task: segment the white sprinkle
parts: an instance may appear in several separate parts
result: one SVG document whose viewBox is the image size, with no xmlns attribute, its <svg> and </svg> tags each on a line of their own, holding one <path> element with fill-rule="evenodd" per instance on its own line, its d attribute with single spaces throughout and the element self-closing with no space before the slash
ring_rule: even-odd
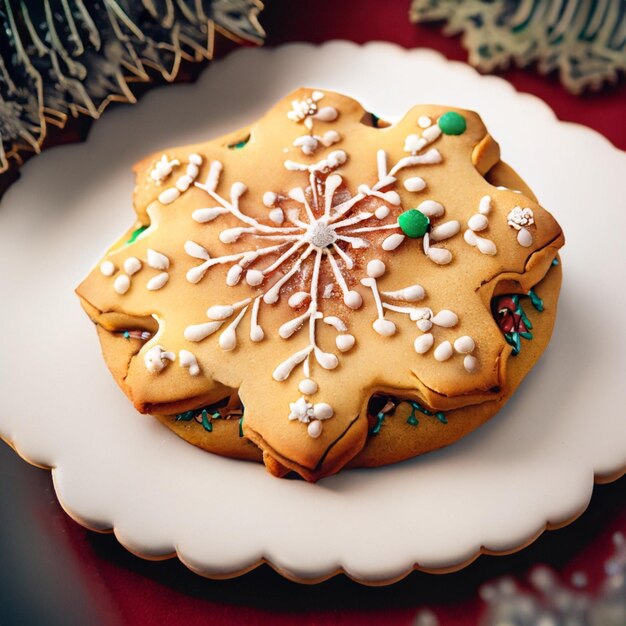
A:
<svg viewBox="0 0 626 626">
<path fill-rule="evenodd" d="M 199 173 L 199 169 L 197 165 L 191 163 L 187 165 L 186 172 L 186 173 L 192 180 L 192 181 L 197 177 Z"/>
<path fill-rule="evenodd" d="M 188 368 L 189 374 L 192 376 L 196 376 L 200 373 L 200 369 L 196 357 L 190 351 L 184 350 L 179 350 L 179 364 L 183 367 Z"/>
<path fill-rule="evenodd" d="M 323 429 L 323 425 L 321 421 L 317 420 L 314 420 L 308 423 L 307 429 L 308 435 L 312 438 L 318 438 L 321 434 Z"/>
<path fill-rule="evenodd" d="M 284 221 L 284 214 L 281 208 L 275 208 L 270 211 L 268 215 L 270 220 L 274 223 L 278 225 L 282 225 Z"/>
<path fill-rule="evenodd" d="M 427 255 L 433 262 L 440 265 L 444 265 L 450 263 L 452 259 L 452 255 L 450 251 L 444 248 L 429 247 Z"/>
<path fill-rule="evenodd" d="M 323 289 L 322 298 L 327 299 L 331 297 L 333 292 L 334 284 L 332 283 L 327 283 Z"/>
<path fill-rule="evenodd" d="M 313 415 L 315 419 L 320 420 L 325 420 L 330 418 L 333 416 L 334 412 L 333 408 L 329 404 L 325 403 L 316 403 L 313 407 Z"/>
<path fill-rule="evenodd" d="M 196 243 L 192 241 L 186 241 L 184 245 L 184 250 L 188 255 L 198 259 L 205 260 L 209 260 L 210 256 L 207 250 L 203 247 Z"/>
<path fill-rule="evenodd" d="M 438 217 L 444 214 L 444 208 L 442 204 L 438 202 L 431 200 L 426 200 L 418 205 L 417 209 L 421 212 L 428 217 Z"/>
<path fill-rule="evenodd" d="M 391 204 L 396 206 L 400 205 L 401 201 L 401 199 L 397 191 L 389 190 L 391 191 L 388 191 L 383 194 L 385 201 L 389 202 Z"/>
<path fill-rule="evenodd" d="M 385 264 L 379 259 L 374 259 L 368 263 L 367 268 L 367 275 L 372 278 L 378 278 L 385 274 L 386 268 Z"/>
<path fill-rule="evenodd" d="M 433 228 L 430 233 L 430 239 L 433 241 L 439 241 L 447 239 L 457 234 L 460 230 L 461 225 L 459 221 L 455 220 L 452 220 L 444 223 L 439 224 Z"/>
<path fill-rule="evenodd" d="M 477 368 L 477 358 L 471 355 L 466 355 L 463 362 L 465 370 L 469 372 L 474 372 Z"/>
<path fill-rule="evenodd" d="M 355 344 L 355 337 L 350 334 L 343 334 L 336 337 L 336 345 L 338 349 L 342 352 L 346 352 L 353 348 Z"/>
<path fill-rule="evenodd" d="M 107 261 L 102 262 L 100 266 L 100 270 L 103 275 L 109 277 L 113 275 L 115 273 L 116 269 L 115 265 L 112 262 L 107 260 Z"/>
<path fill-rule="evenodd" d="M 482 231 L 488 227 L 488 220 L 486 216 L 480 213 L 472 216 L 468 221 L 468 226 L 471 230 L 476 231 Z"/>
<path fill-rule="evenodd" d="M 158 345 L 155 345 L 146 352 L 144 356 L 144 361 L 147 369 L 153 373 L 158 373 L 166 367 L 168 361 L 175 361 L 176 355 L 171 352 L 164 351 L 162 347 Z"/>
<path fill-rule="evenodd" d="M 318 384 L 314 380 L 308 379 L 303 379 L 299 384 L 299 391 L 305 395 L 312 395 L 316 393 L 318 389 Z"/>
<path fill-rule="evenodd" d="M 160 203 L 164 205 L 168 205 L 172 203 L 181 195 L 179 190 L 175 187 L 170 187 L 159 194 L 158 199 Z"/>
<path fill-rule="evenodd" d="M 381 220 L 387 218 L 390 213 L 390 209 L 386 205 L 382 205 L 375 210 L 374 214 L 377 219 Z"/>
<path fill-rule="evenodd" d="M 136 273 L 141 269 L 142 265 L 141 261 L 133 256 L 128 258 L 124 262 L 124 268 L 127 274 L 131 276 Z"/>
<path fill-rule="evenodd" d="M 162 272 L 149 280 L 146 286 L 148 290 L 152 291 L 161 289 L 169 280 L 169 274 L 166 272 Z"/>
<path fill-rule="evenodd" d="M 434 338 L 432 334 L 428 333 L 416 338 L 414 342 L 414 347 L 415 351 L 419 354 L 423 354 L 427 352 L 432 346 L 434 342 Z"/>
<path fill-rule="evenodd" d="M 121 274 L 115 279 L 114 284 L 114 289 L 119 295 L 125 294 L 129 290 L 130 286 L 130 278 L 125 274 Z"/>
<path fill-rule="evenodd" d="M 203 160 L 202 156 L 196 153 L 191 153 L 188 157 L 189 162 L 197 166 L 200 166 L 203 162 Z"/>
<path fill-rule="evenodd" d="M 264 276 L 262 272 L 258 270 L 248 270 L 246 273 L 245 279 L 248 285 L 253 286 L 257 286 L 263 282 Z"/>
<path fill-rule="evenodd" d="M 479 203 L 479 213 L 484 215 L 488 215 L 491 210 L 491 197 L 487 195 L 482 197 Z"/>
<path fill-rule="evenodd" d="M 373 322 L 373 327 L 376 332 L 382 336 L 391 336 L 395 334 L 396 330 L 396 326 L 392 321 L 382 318 L 378 318 Z"/>
<path fill-rule="evenodd" d="M 405 180 L 403 184 L 406 190 L 412 192 L 418 192 L 422 190 L 426 187 L 426 182 L 420 177 L 412 177 Z"/>
<path fill-rule="evenodd" d="M 273 192 L 269 191 L 263 194 L 262 201 L 265 206 L 269 208 L 269 207 L 273 207 L 277 199 L 277 194 Z"/>
<path fill-rule="evenodd" d="M 404 240 L 405 236 L 399 233 L 394 233 L 386 238 L 382 243 L 382 248 L 386 251 L 390 251 L 394 250 L 399 247 Z"/>
<path fill-rule="evenodd" d="M 463 336 L 456 339 L 454 343 L 454 347 L 457 352 L 463 354 L 467 354 L 472 352 L 475 348 L 475 343 L 473 339 L 469 336 Z"/>
<path fill-rule="evenodd" d="M 468 244 L 472 246 L 476 246 L 477 242 L 477 237 L 473 231 L 471 230 L 466 230 L 464 233 L 464 239 Z"/>
<path fill-rule="evenodd" d="M 471 230 L 466 230 L 464 233 L 464 240 L 470 245 L 478 247 L 480 252 L 486 255 L 495 255 L 497 251 L 496 245 L 491 241 L 485 238 L 480 237 Z"/>
<path fill-rule="evenodd" d="M 325 122 L 331 122 L 338 118 L 338 112 L 336 108 L 328 106 L 329 107 L 324 107 L 318 110 L 318 112 L 313 115 L 314 118 Z"/>
<path fill-rule="evenodd" d="M 518 232 L 517 236 L 517 240 L 520 245 L 524 247 L 530 247 L 533 242 L 533 238 L 531 233 L 525 228 L 521 228 Z"/>
<path fill-rule="evenodd" d="M 169 258 L 165 255 L 157 251 L 148 248 L 147 253 L 147 262 L 149 266 L 155 269 L 164 270 L 169 269 Z"/>
<path fill-rule="evenodd" d="M 477 237 L 477 246 L 480 252 L 484 254 L 494 256 L 497 252 L 497 248 L 494 242 L 485 238 Z"/>
<path fill-rule="evenodd" d="M 354 310 L 359 309 L 362 305 L 363 301 L 361 295 L 357 291 L 351 290 L 346 293 L 344 297 L 344 303 L 350 308 Z"/>
<path fill-rule="evenodd" d="M 422 128 L 427 128 L 431 126 L 432 122 L 431 118 L 427 116 L 420 116 L 417 121 L 417 124 Z"/>
<path fill-rule="evenodd" d="M 458 322 L 458 317 L 454 312 L 445 309 L 440 311 L 432 318 L 432 322 L 436 325 L 442 327 L 451 327 L 455 326 Z"/>
<path fill-rule="evenodd" d="M 177 179 L 175 185 L 177 189 L 181 192 L 186 191 L 193 182 L 193 178 L 186 174 Z"/>
<path fill-rule="evenodd" d="M 453 350 L 452 346 L 449 341 L 445 341 L 440 344 L 436 347 L 434 354 L 434 358 L 438 361 L 442 362 L 450 358 L 453 354 Z"/>
<path fill-rule="evenodd" d="M 431 320 L 427 319 L 421 319 L 416 322 L 417 327 L 423 332 L 427 332 L 431 329 L 433 325 Z"/>
</svg>

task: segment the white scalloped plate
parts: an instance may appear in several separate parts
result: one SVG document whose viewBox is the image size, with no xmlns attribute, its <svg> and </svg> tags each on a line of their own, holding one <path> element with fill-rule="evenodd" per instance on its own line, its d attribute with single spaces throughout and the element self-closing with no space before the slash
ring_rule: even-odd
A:
<svg viewBox="0 0 626 626">
<path fill-rule="evenodd" d="M 549 108 L 535 97 L 518 93 L 503 79 L 482 76 L 466 65 L 450 62 L 431 50 L 406 51 L 393 45 L 334 42 L 322 46 L 290 45 L 275 50 L 241 49 L 210 68 L 195 85 L 152 91 L 136 107 L 114 110 L 95 126 L 87 144 L 56 148 L 24 166 L 23 178 L 8 191 L 0 208 L 0 326 L 3 332 L 0 368 L 0 434 L 32 463 L 52 468 L 56 493 L 67 512 L 85 526 L 102 531 L 113 529 L 121 543 L 146 559 L 178 555 L 191 569 L 210 577 L 232 577 L 265 561 L 288 577 L 312 583 L 342 571 L 360 581 L 373 584 L 397 580 L 415 568 L 442 571 L 460 568 L 482 552 L 511 552 L 529 543 L 545 528 L 566 524 L 586 509 L 594 481 L 615 479 L 626 468 L 626 436 L 624 366 L 626 303 L 624 284 L 626 222 L 623 197 L 626 156 L 595 132 L 581 126 L 558 122 Z M 562 224 L 568 240 L 562 257 L 565 277 L 554 338 L 543 358 L 505 409 L 489 423 L 451 448 L 386 469 L 345 471 L 316 485 L 272 478 L 260 465 L 214 457 L 185 443 L 151 417 L 138 415 L 115 385 L 102 360 L 95 332 L 71 290 L 108 244 L 131 223 L 132 164 L 145 154 L 170 145 L 202 141 L 250 122 L 291 89 L 301 85 L 335 89 L 354 96 L 379 115 L 398 116 L 416 102 L 445 103 L 478 110 L 501 145 L 504 158 L 516 167 Z"/>
</svg>

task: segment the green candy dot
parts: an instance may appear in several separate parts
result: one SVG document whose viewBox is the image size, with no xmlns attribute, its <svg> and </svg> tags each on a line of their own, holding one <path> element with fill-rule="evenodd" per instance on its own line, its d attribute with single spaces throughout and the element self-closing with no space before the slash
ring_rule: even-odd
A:
<svg viewBox="0 0 626 626">
<path fill-rule="evenodd" d="M 399 225 L 404 234 L 411 238 L 419 238 L 424 236 L 428 229 L 430 222 L 429 218 L 420 211 L 416 209 L 411 209 L 399 215 L 398 220 Z"/>
<path fill-rule="evenodd" d="M 467 126 L 465 118 L 457 112 L 452 111 L 448 111 L 441 116 L 438 120 L 438 125 L 443 133 L 447 135 L 459 135 L 465 132 Z"/>
</svg>

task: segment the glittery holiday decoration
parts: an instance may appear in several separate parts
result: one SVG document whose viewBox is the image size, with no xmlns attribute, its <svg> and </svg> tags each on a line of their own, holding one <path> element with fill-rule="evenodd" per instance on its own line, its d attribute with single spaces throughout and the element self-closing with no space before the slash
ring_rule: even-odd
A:
<svg viewBox="0 0 626 626">
<path fill-rule="evenodd" d="M 623 626 L 626 622 L 626 542 L 622 533 L 614 533 L 614 552 L 604 564 L 605 576 L 597 592 L 593 593 L 587 587 L 587 576 L 582 570 L 573 574 L 569 585 L 562 581 L 556 573 L 544 566 L 538 566 L 530 574 L 530 591 L 524 590 L 512 579 L 506 578 L 481 588 L 481 596 L 488 606 L 480 626 L 536 625 L 543 624 L 557 626 L 575 625 L 580 626 Z"/>
<path fill-rule="evenodd" d="M 64 128 L 69 120 L 81 116 L 97 119 L 111 102 L 135 102 L 139 85 L 176 80 L 183 61 L 197 62 L 213 59 L 217 39 L 225 37 L 238 43 L 261 43 L 265 34 L 256 17 L 264 6 L 259 0 L 77 0 L 23 2 L 5 0 L 0 5 L 0 28 L 3 34 L 0 40 L 0 174 L 20 164 L 28 154 L 38 153 L 49 136 L 49 127 Z M 9 181 L 0 179 L 0 190 Z"/>
<path fill-rule="evenodd" d="M 613 536 L 613 552 L 604 563 L 603 572 L 598 585 L 590 586 L 587 574 L 583 571 L 575 571 L 567 583 L 557 573 L 543 565 L 536 566 L 530 573 L 528 584 L 520 584 L 516 579 L 505 577 L 483 586 L 479 593 L 485 605 L 478 626 L 623 626 L 626 622 L 626 540 L 622 532 L 616 532 Z M 421 608 L 413 618 L 413 626 L 440 626 L 440 622 L 435 612 L 427 608 Z"/>
<path fill-rule="evenodd" d="M 445 21 L 444 35 L 462 35 L 462 42 L 469 52 L 469 62 L 483 71 L 488 72 L 508 67 L 512 63 L 524 67 L 536 61 L 540 73 L 558 71 L 562 83 L 570 92 L 579 93 L 586 89 L 598 89 L 605 83 L 614 83 L 626 69 L 626 3 L 615 0 L 596 2 L 582 2 L 578 0 L 506 0 L 499 2 L 480 0 L 413 0 L 410 16 L 412 22 Z"/>
</svg>

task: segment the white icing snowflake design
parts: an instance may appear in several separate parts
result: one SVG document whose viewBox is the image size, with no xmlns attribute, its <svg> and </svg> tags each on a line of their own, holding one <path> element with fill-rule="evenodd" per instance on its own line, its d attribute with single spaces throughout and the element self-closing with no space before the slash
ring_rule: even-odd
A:
<svg viewBox="0 0 626 626">
<path fill-rule="evenodd" d="M 263 204 L 269 209 L 267 223 L 244 214 L 238 206 L 248 187 L 242 182 L 233 183 L 228 199 L 216 192 L 224 166 L 218 161 L 211 162 L 206 180 L 194 183 L 214 201 L 215 206 L 194 211 L 191 218 L 199 223 L 207 223 L 228 214 L 237 218 L 241 225 L 222 230 L 219 235 L 220 242 L 233 246 L 233 253 L 213 258 L 207 249 L 192 240 L 185 243 L 186 254 L 202 262 L 187 271 L 187 281 L 198 284 L 215 265 L 227 265 L 226 283 L 231 287 L 244 282 L 255 289 L 255 295 L 239 301 L 214 305 L 207 310 L 208 320 L 186 327 L 184 335 L 188 341 L 200 342 L 220 330 L 219 346 L 227 352 L 237 346 L 237 335 L 245 317 L 249 318 L 249 337 L 254 342 L 264 341 L 266 332 L 258 322 L 260 307 L 278 302 L 284 289 L 302 272 L 305 261 L 312 260 L 312 271 L 307 276 L 307 288 L 289 295 L 288 304 L 295 309 L 306 306 L 306 310 L 280 326 L 276 332 L 285 341 L 306 330 L 307 340 L 273 370 L 274 381 L 285 381 L 301 365 L 304 377 L 299 386 L 302 397 L 291 403 L 289 418 L 307 424 L 309 434 L 314 438 L 321 434 L 323 421 L 333 416 L 333 408 L 325 402 L 313 404 L 305 398 L 318 390 L 317 383 L 310 378 L 313 363 L 329 371 L 339 365 L 339 355 L 321 350 L 316 339 L 317 323 L 325 323 L 337 329 L 336 346 L 339 353 L 351 350 L 357 342 L 343 319 L 323 314 L 323 300 L 339 288 L 345 307 L 357 311 L 363 304 L 362 294 L 349 287 L 346 277 L 355 267 L 354 251 L 378 245 L 387 253 L 397 249 L 406 239 L 397 218 L 402 211 L 400 195 L 393 188 L 397 182 L 396 174 L 402 169 L 439 163 L 442 159 L 438 149 L 428 146 L 441 135 L 436 125 L 431 125 L 419 136 L 408 136 L 404 150 L 410 153 L 388 169 L 386 152 L 379 150 L 377 154 L 377 181 L 371 186 L 362 183 L 354 194 L 348 191 L 341 176 L 334 171 L 349 159 L 344 150 L 333 151 L 319 161 L 309 165 L 289 160 L 283 164 L 286 169 L 307 175 L 307 185 L 293 188 L 284 196 L 272 191 L 264 193 Z M 435 344 L 434 327 L 455 327 L 459 316 L 445 309 L 436 313 L 430 309 L 413 305 L 426 297 L 423 287 L 415 284 L 393 292 L 379 291 L 378 280 L 387 271 L 382 259 L 369 261 L 361 283 L 371 294 L 377 313 L 372 326 L 381 337 L 396 334 L 396 324 L 385 316 L 389 313 L 408 315 L 423 334 L 414 342 L 417 354 L 427 354 Z M 448 264 L 453 257 L 448 250 L 430 244 L 456 235 L 461 229 L 458 220 L 433 225 L 423 238 L 424 253 L 436 264 Z M 287 116 L 297 123 L 312 118 L 318 111 L 315 103 L 321 99 L 314 93 L 311 102 L 295 105 Z M 458 353 L 463 355 L 466 371 L 476 370 L 476 360 L 470 354 L 475 347 L 472 338 L 460 338 Z M 427 200 L 416 207 L 433 221 L 442 216 L 446 209 L 438 202 Z M 448 340 L 435 347 L 432 353 L 437 361 L 446 361 L 456 351 Z M 327 285 L 321 297 L 320 271 L 326 263 L 336 283 Z M 417 190 L 424 189 L 423 179 L 416 177 L 404 182 Z M 283 210 L 279 205 L 285 199 L 298 206 Z M 367 199 L 368 211 L 361 207 Z M 372 200 L 380 205 L 372 210 Z"/>
</svg>

